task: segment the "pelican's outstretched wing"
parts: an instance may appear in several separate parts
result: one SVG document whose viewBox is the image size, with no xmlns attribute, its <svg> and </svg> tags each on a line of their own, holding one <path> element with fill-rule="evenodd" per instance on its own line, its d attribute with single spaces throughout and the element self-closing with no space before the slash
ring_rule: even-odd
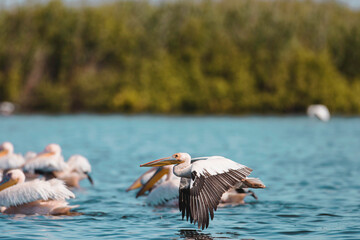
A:
<svg viewBox="0 0 360 240">
<path fill-rule="evenodd" d="M 193 162 L 191 170 L 191 178 L 190 186 L 184 182 L 180 187 L 179 208 L 183 215 L 187 215 L 194 224 L 198 223 L 198 227 L 203 229 L 209 225 L 209 212 L 212 221 L 214 215 L 213 211 L 216 211 L 218 205 L 223 194 L 237 183 L 243 180 L 251 173 L 252 169 L 223 157 L 213 156 L 215 157 L 209 157 L 205 160 L 198 160 Z"/>
<path fill-rule="evenodd" d="M 10 207 L 11 206 L 16 206 L 35 201 L 40 200 L 63 200 L 76 197 L 71 191 L 67 189 L 62 181 L 57 179 L 53 179 L 48 181 L 36 180 L 23 183 L 15 185 L 0 191 L 0 206 Z"/>
<path fill-rule="evenodd" d="M 13 169 L 20 168 L 24 165 L 25 161 L 25 160 L 22 155 L 18 154 L 12 154 L 2 157 L 0 157 L 0 169 L 6 170 L 7 169 Z"/>
<path fill-rule="evenodd" d="M 63 157 L 61 156 L 59 157 L 52 156 L 48 157 L 37 157 L 27 161 L 24 166 L 23 169 L 25 172 L 29 172 L 33 173 L 36 171 L 46 172 L 59 171 L 63 171 L 67 168 L 67 164 L 64 161 Z"/>
<path fill-rule="evenodd" d="M 151 191 L 146 199 L 146 203 L 149 205 L 153 206 L 157 206 L 165 204 L 170 201 L 176 199 L 178 199 L 179 195 L 179 190 L 180 178 L 174 176 L 171 180 L 163 182 L 157 186 Z"/>
</svg>

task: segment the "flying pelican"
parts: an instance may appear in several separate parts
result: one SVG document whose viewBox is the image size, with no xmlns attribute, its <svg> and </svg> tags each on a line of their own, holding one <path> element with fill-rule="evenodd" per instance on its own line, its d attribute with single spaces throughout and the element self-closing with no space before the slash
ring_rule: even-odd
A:
<svg viewBox="0 0 360 240">
<path fill-rule="evenodd" d="M 64 181 L 68 187 L 74 187 L 78 188 L 80 187 L 79 182 L 84 179 L 87 178 L 93 186 L 93 181 L 90 175 L 91 170 L 91 166 L 88 160 L 84 157 L 80 155 L 72 155 L 66 163 L 67 164 L 67 168 L 65 170 L 61 171 L 54 171 L 53 174 L 55 177 Z"/>
<path fill-rule="evenodd" d="M 63 171 L 67 168 L 67 164 L 64 162 L 64 158 L 61 154 L 61 147 L 57 144 L 50 144 L 45 147 L 44 151 L 38 154 L 33 158 L 26 161 L 25 165 L 23 167 L 24 172 L 27 174 L 41 174 L 48 178 L 54 177 L 53 175 L 53 171 Z"/>
<path fill-rule="evenodd" d="M 318 104 L 316 105 L 310 105 L 307 110 L 307 115 L 310 117 L 315 117 L 324 122 L 326 122 L 330 120 L 330 113 L 328 109 L 325 105 Z"/>
<path fill-rule="evenodd" d="M 179 190 L 180 182 L 180 178 L 173 174 L 173 165 L 168 165 L 161 167 L 155 167 L 150 170 L 138 178 L 134 183 L 141 182 L 138 187 L 142 187 L 135 197 L 138 197 L 144 195 L 146 191 L 150 192 L 147 197 L 145 203 L 151 206 L 155 206 L 178 207 Z M 252 191 L 242 187 L 243 186 L 242 182 L 238 182 L 234 187 L 223 194 L 221 198 L 219 207 L 234 206 L 241 204 L 245 204 L 244 199 L 247 196 L 253 196 L 257 201 L 257 196 Z M 247 178 L 247 180 L 252 181 L 256 181 L 260 184 L 264 184 L 259 179 L 251 178 Z M 130 186 L 128 190 L 133 190 Z M 146 182 L 143 180 L 146 179 Z"/>
<path fill-rule="evenodd" d="M 168 158 L 163 158 L 140 165 L 140 167 L 150 167 L 170 165 L 174 165 L 173 172 L 176 176 L 181 177 L 179 191 L 179 209 L 182 213 L 182 217 L 190 218 L 190 222 L 195 224 L 198 223 L 198 227 L 203 229 L 209 225 L 209 212 L 211 221 L 223 194 L 238 183 L 242 181 L 242 187 L 263 188 L 266 186 L 255 181 L 250 180 L 246 177 L 251 174 L 252 169 L 226 158 L 220 156 L 204 157 L 191 160 L 191 156 L 187 153 L 177 153 Z"/>
<path fill-rule="evenodd" d="M 6 171 L 12 169 L 21 168 L 24 163 L 25 163 L 25 159 L 19 154 L 15 154 L 14 151 L 14 147 L 12 143 L 8 142 L 3 142 L 0 146 L 0 169 L 4 171 Z"/>
<path fill-rule="evenodd" d="M 46 215 L 52 215 L 69 214 L 70 210 L 75 206 L 68 206 L 68 203 L 64 200 L 71 198 L 75 198 L 74 194 L 65 187 L 63 181 L 55 179 L 48 181 L 37 180 L 25 182 L 25 176 L 21 170 L 15 169 L 16 170 L 11 170 L 6 173 L 0 185 L 0 200 L 1 212 L 5 214 L 18 214 L 31 215 L 35 214 Z"/>
</svg>

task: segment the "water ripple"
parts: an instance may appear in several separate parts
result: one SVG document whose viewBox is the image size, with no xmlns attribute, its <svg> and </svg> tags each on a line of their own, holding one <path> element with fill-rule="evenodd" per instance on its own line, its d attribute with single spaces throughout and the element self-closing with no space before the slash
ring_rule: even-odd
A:
<svg viewBox="0 0 360 240">
<path fill-rule="evenodd" d="M 9 141 L 14 143 L 16 152 L 41 151 L 47 143 L 53 142 L 60 143 L 66 158 L 75 153 L 86 155 L 93 166 L 94 188 L 86 181 L 82 183 L 82 189 L 75 191 L 76 199 L 69 200 L 71 205 L 79 205 L 73 216 L 16 216 L 0 215 L 1 239 L 204 239 L 334 239 L 360 239 L 359 214 L 360 184 L 358 180 L 360 152 L 360 118 L 333 118 L 330 122 L 325 124 L 301 117 L 165 117 L 105 115 L 70 115 L 57 117 L 47 116 L 14 116 L 6 118 L 0 117 L 0 142 Z M 248 199 L 248 204 L 239 206 L 218 209 L 208 229 L 201 231 L 193 225 L 182 219 L 178 209 L 164 208 L 155 209 L 144 204 L 144 198 L 135 198 L 135 193 L 126 193 L 125 189 L 145 170 L 138 166 L 145 162 L 169 155 L 179 151 L 187 151 L 195 156 L 212 155 L 222 155 L 233 159 L 254 169 L 251 176 L 260 177 L 268 187 L 263 190 L 255 190 L 260 200 Z"/>
</svg>

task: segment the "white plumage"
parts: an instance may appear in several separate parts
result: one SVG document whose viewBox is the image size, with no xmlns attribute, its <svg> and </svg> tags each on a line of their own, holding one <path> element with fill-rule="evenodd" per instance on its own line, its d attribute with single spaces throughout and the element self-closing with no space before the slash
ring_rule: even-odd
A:
<svg viewBox="0 0 360 240">
<path fill-rule="evenodd" d="M 90 173 L 91 171 L 91 166 L 88 160 L 84 157 L 80 155 L 72 155 L 67 162 L 68 166 L 71 170 L 73 170 L 84 173 L 85 172 Z"/>
<path fill-rule="evenodd" d="M 67 167 L 62 171 L 54 171 L 53 174 L 55 177 L 65 181 L 66 185 L 70 187 L 80 187 L 79 182 L 83 179 L 88 178 L 91 184 L 93 184 L 93 181 L 90 175 L 91 171 L 91 166 L 87 158 L 84 157 L 80 155 L 74 155 L 69 158 L 69 160 L 65 163 Z"/>
<path fill-rule="evenodd" d="M 170 179 L 159 184 L 151 191 L 147 197 L 145 203 L 151 206 L 153 206 L 168 205 L 168 203 L 178 203 L 179 192 L 180 178 L 173 175 Z M 172 201 L 172 200 L 176 200 L 177 201 Z"/>
<path fill-rule="evenodd" d="M 62 155 L 61 154 L 61 147 L 57 144 L 50 144 L 45 147 L 44 151 L 36 155 L 34 158 L 27 160 L 23 168 L 24 171 L 27 172 L 31 173 L 35 173 L 35 171 L 47 172 L 58 171 L 63 171 L 67 168 L 67 164 L 66 164 Z"/>
<path fill-rule="evenodd" d="M 315 117 L 322 121 L 326 122 L 330 120 L 330 113 L 328 109 L 325 105 L 318 104 L 316 105 L 310 105 L 307 110 L 307 115 L 310 117 Z"/>
<path fill-rule="evenodd" d="M 196 161 L 196 159 L 192 159 L 191 172 L 196 172 L 196 176 L 200 177 L 200 175 L 205 175 L 206 172 L 211 175 L 215 175 L 227 172 L 230 170 L 234 170 L 246 168 L 247 167 L 243 165 L 221 156 L 213 156 L 209 157 L 203 157 L 199 158 L 198 157 L 199 161 Z"/>
<path fill-rule="evenodd" d="M 1 191 L 0 192 L 0 205 L 6 207 L 17 206 L 39 200 L 63 200 L 76 197 L 71 191 L 67 189 L 62 181 L 57 179 L 53 179 L 48 181 L 36 180 L 17 184 Z"/>
<path fill-rule="evenodd" d="M 25 161 L 25 160 L 22 155 L 18 154 L 9 154 L 9 155 L 1 157 L 0 158 L 0 169 L 11 169 L 20 168 L 24 165 Z"/>
<path fill-rule="evenodd" d="M 64 160 L 63 156 L 50 156 L 48 157 L 36 157 L 26 162 L 23 168 L 26 172 L 34 173 L 37 170 L 41 170 L 45 172 L 60 171 L 64 171 L 67 167 L 67 166 Z"/>
<path fill-rule="evenodd" d="M 22 155 L 14 153 L 14 147 L 12 143 L 8 142 L 5 142 L 0 145 L 0 169 L 5 170 L 19 168 L 25 163 L 25 160 Z"/>
</svg>

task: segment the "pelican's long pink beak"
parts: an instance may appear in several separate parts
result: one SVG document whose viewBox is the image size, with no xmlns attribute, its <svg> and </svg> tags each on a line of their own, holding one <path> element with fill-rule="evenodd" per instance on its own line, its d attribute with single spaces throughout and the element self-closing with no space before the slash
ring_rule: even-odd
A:
<svg viewBox="0 0 360 240">
<path fill-rule="evenodd" d="M 144 164 L 140 165 L 140 167 L 155 167 L 169 165 L 179 164 L 183 162 L 185 162 L 184 161 L 170 157 L 166 157 L 168 158 L 163 158 L 152 161 Z"/>
</svg>

